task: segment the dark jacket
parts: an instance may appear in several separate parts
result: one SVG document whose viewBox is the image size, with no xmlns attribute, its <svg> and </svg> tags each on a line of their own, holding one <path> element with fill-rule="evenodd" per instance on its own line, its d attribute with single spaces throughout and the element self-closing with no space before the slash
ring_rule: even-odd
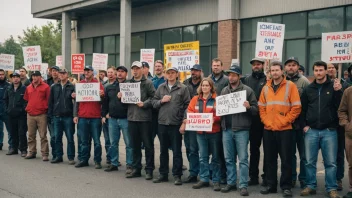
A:
<svg viewBox="0 0 352 198">
<path fill-rule="evenodd" d="M 333 83 L 328 76 L 327 79 L 322 85 L 320 89 L 319 89 L 318 85 L 315 80 L 309 85 L 305 88 L 302 94 L 301 98 L 302 110 L 302 114 L 301 118 L 305 124 L 305 125 L 315 129 L 337 128 L 339 122 L 337 112 L 343 93 L 342 89 L 337 91 L 334 90 Z"/>
<path fill-rule="evenodd" d="M 109 84 L 105 89 L 105 96 L 103 100 L 102 111 L 102 117 L 106 117 L 107 113 L 111 117 L 117 119 L 126 119 L 127 117 L 127 113 L 128 105 L 121 102 L 121 98 L 120 100 L 116 95 L 120 92 L 119 83 L 120 82 L 116 81 L 112 84 Z"/>
<path fill-rule="evenodd" d="M 65 117 L 73 117 L 74 100 L 71 95 L 75 92 L 75 87 L 70 81 L 66 81 L 68 82 L 64 85 L 64 88 L 62 88 L 61 83 L 57 83 L 52 85 L 50 89 L 50 95 L 48 105 L 48 117 L 56 116 Z"/>
<path fill-rule="evenodd" d="M 21 83 L 27 87 L 27 86 L 31 84 L 31 82 L 27 77 L 23 79 L 21 79 Z"/>
<path fill-rule="evenodd" d="M 352 77 L 350 77 L 346 79 L 345 80 L 343 84 L 343 88 L 346 89 L 351 86 L 352 86 Z"/>
<path fill-rule="evenodd" d="M 190 96 L 190 98 L 192 98 L 196 95 L 198 95 L 197 92 L 197 90 L 200 84 L 201 80 L 196 84 L 193 84 L 192 82 L 192 78 L 190 78 L 186 79 L 183 83 L 188 88 Z"/>
<path fill-rule="evenodd" d="M 153 99 L 153 107 L 159 110 L 158 119 L 158 123 L 162 125 L 181 125 L 183 120 L 184 114 L 190 102 L 189 90 L 186 86 L 177 81 L 175 85 L 170 89 L 167 82 L 161 84 L 157 90 Z M 161 103 L 162 98 L 166 95 L 171 95 L 171 101 L 167 103 Z"/>
<path fill-rule="evenodd" d="M 214 86 L 215 84 L 217 96 L 219 96 L 224 87 L 226 87 L 228 84 L 228 77 L 222 73 L 220 77 L 216 81 L 214 74 L 212 74 L 209 76 L 214 82 Z"/>
<path fill-rule="evenodd" d="M 26 112 L 25 110 L 27 103 L 28 102 L 23 99 L 26 90 L 26 86 L 22 85 L 22 83 L 20 83 L 19 86 L 15 92 L 14 85 L 12 84 L 7 87 L 4 97 L 6 113 L 10 116 L 13 117 L 18 117 L 22 116 L 24 117 L 26 116 Z"/>
<path fill-rule="evenodd" d="M 152 99 L 155 93 L 155 89 L 151 80 L 147 79 L 143 74 L 143 76 L 140 82 L 141 83 L 140 87 L 141 91 L 141 102 L 145 103 L 144 104 L 143 107 L 139 107 L 135 104 L 128 104 L 128 121 L 151 121 L 152 119 Z M 132 83 L 137 83 L 137 81 L 135 81 L 133 77 L 130 81 Z"/>
<path fill-rule="evenodd" d="M 246 110 L 246 112 L 229 115 L 226 115 L 222 117 L 221 126 L 223 130 L 226 130 L 226 125 L 230 125 L 225 121 L 231 120 L 232 131 L 248 130 L 250 129 L 252 122 L 252 116 L 258 115 L 258 104 L 254 91 L 249 87 L 240 82 L 240 83 L 236 89 L 232 89 L 230 85 L 226 86 L 221 92 L 221 95 L 224 95 L 232 93 L 246 90 L 246 99 L 249 103 L 251 108 Z M 227 116 L 232 116 L 230 117 Z"/>
<path fill-rule="evenodd" d="M 242 83 L 250 87 L 254 92 L 257 100 L 259 100 L 259 99 L 262 89 L 265 85 L 267 81 L 266 82 L 266 77 L 264 73 L 256 73 L 252 72 L 252 74 L 243 79 Z"/>
<path fill-rule="evenodd" d="M 54 83 L 55 85 L 55 83 L 52 77 L 49 77 L 45 82 L 50 86 L 52 86 Z"/>
<path fill-rule="evenodd" d="M 7 82 L 6 77 L 3 82 L 2 80 L 0 83 L 0 115 L 6 114 L 5 113 L 5 105 L 4 96 L 7 89 L 10 84 L 10 83 Z"/>
</svg>

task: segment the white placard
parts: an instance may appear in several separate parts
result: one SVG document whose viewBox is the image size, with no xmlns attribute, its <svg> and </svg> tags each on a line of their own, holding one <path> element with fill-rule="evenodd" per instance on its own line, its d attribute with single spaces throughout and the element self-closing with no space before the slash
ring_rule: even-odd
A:
<svg viewBox="0 0 352 198">
<path fill-rule="evenodd" d="M 57 57 L 56 55 L 56 64 L 54 65 L 61 67 L 63 66 L 62 57 L 62 55 L 58 55 Z"/>
<path fill-rule="evenodd" d="M 212 131 L 213 121 L 213 113 L 187 113 L 187 116 L 186 131 L 206 131 L 210 132 Z"/>
<path fill-rule="evenodd" d="M 0 57 L 0 69 L 2 69 L 6 71 L 14 71 L 15 65 L 15 55 L 7 54 L 1 54 Z"/>
<path fill-rule="evenodd" d="M 108 60 L 108 54 L 93 53 L 92 67 L 95 68 L 93 69 L 98 71 L 101 70 L 105 70 L 105 71 L 107 70 Z"/>
<path fill-rule="evenodd" d="M 23 51 L 24 62 L 25 66 L 28 71 L 40 71 L 40 69 L 42 62 L 41 50 L 40 46 L 30 46 L 28 47 L 22 47 Z"/>
<path fill-rule="evenodd" d="M 285 28 L 285 24 L 270 23 L 258 22 L 257 27 L 256 47 L 255 52 L 255 57 L 266 59 L 282 61 L 282 55 L 284 38 Z"/>
<path fill-rule="evenodd" d="M 175 67 L 180 71 L 178 72 L 190 71 L 191 67 L 196 64 L 199 64 L 199 55 L 197 55 L 197 51 L 195 50 L 184 50 L 180 51 L 168 51 L 167 54 L 167 58 L 169 63 L 170 61 L 172 65 L 170 66 Z"/>
<path fill-rule="evenodd" d="M 100 101 L 100 83 L 98 82 L 94 83 L 77 83 L 75 84 L 76 92 L 76 101 L 79 102 L 85 102 Z"/>
<path fill-rule="evenodd" d="M 149 71 L 153 76 L 154 72 L 154 65 L 155 53 L 155 49 L 141 49 L 140 54 L 141 54 L 140 57 L 140 61 L 142 62 L 146 62 L 148 63 L 150 68 L 149 67 Z"/>
<path fill-rule="evenodd" d="M 340 32 L 322 33 L 322 42 L 321 59 L 326 62 L 331 63 L 348 63 L 352 62 L 352 31 L 347 31 L 343 32 Z"/>
<path fill-rule="evenodd" d="M 222 116 L 231 114 L 235 114 L 239 113 L 246 112 L 246 107 L 243 105 L 246 100 L 246 90 L 241 91 L 235 92 L 229 94 L 223 95 L 216 97 L 216 115 L 218 116 Z"/>
<path fill-rule="evenodd" d="M 120 83 L 119 86 L 120 86 L 120 90 L 122 94 L 122 98 L 121 99 L 122 103 L 133 104 L 135 104 L 141 102 L 141 98 L 140 83 Z"/>
<path fill-rule="evenodd" d="M 42 62 L 40 71 L 42 76 L 45 80 L 47 80 L 48 72 L 48 63 L 43 63 Z"/>
<path fill-rule="evenodd" d="M 240 64 L 239 59 L 232 59 L 231 64 L 232 65 L 239 65 Z"/>
</svg>

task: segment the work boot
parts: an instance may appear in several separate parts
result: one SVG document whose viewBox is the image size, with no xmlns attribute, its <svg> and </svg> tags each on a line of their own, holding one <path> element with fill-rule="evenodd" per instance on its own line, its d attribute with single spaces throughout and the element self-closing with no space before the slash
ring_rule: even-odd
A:
<svg viewBox="0 0 352 198">
<path fill-rule="evenodd" d="M 328 195 L 329 198 L 340 198 L 340 197 L 337 192 L 336 190 L 333 190 L 329 192 Z"/>
<path fill-rule="evenodd" d="M 49 161 L 49 160 L 48 156 L 43 156 L 42 159 L 44 162 Z"/>
<path fill-rule="evenodd" d="M 127 166 L 126 172 L 125 173 L 126 175 L 131 174 L 133 170 L 131 166 Z"/>
<path fill-rule="evenodd" d="M 131 173 L 126 175 L 126 178 L 132 178 L 141 177 L 141 171 L 136 169 L 133 169 Z"/>
<path fill-rule="evenodd" d="M 258 178 L 254 179 L 255 178 L 250 178 L 249 182 L 248 180 L 248 185 L 250 186 L 259 185 L 259 181 Z"/>
<path fill-rule="evenodd" d="M 190 176 L 184 181 L 182 182 L 184 183 L 193 183 L 197 182 L 197 176 Z"/>
<path fill-rule="evenodd" d="M 223 193 L 227 193 L 231 191 L 236 191 L 237 189 L 236 185 L 232 185 L 228 184 L 223 188 L 221 188 L 221 192 Z"/>
<path fill-rule="evenodd" d="M 158 178 L 154 179 L 153 182 L 154 183 L 168 182 L 168 176 L 164 175 L 159 175 Z"/>
<path fill-rule="evenodd" d="M 21 157 L 26 157 L 27 155 L 27 151 L 21 151 Z"/>
<path fill-rule="evenodd" d="M 95 162 L 95 169 L 102 169 L 102 166 L 100 162 Z"/>
<path fill-rule="evenodd" d="M 70 165 L 74 165 L 75 163 L 75 161 L 73 160 L 69 160 L 68 164 Z"/>
<path fill-rule="evenodd" d="M 247 188 L 241 188 L 240 191 L 240 195 L 243 196 L 249 196 L 249 194 L 247 190 Z"/>
<path fill-rule="evenodd" d="M 267 186 L 268 187 L 266 187 L 259 192 L 264 195 L 272 193 L 277 193 L 277 189 L 276 188 L 272 188 Z"/>
<path fill-rule="evenodd" d="M 146 171 L 146 174 L 145 179 L 148 180 L 152 180 L 153 178 L 153 173 L 148 171 L 147 173 Z"/>
<path fill-rule="evenodd" d="M 283 190 L 283 197 L 292 197 L 292 191 L 290 189 L 287 189 Z"/>
<path fill-rule="evenodd" d="M 195 189 L 199 189 L 205 187 L 209 187 L 209 182 L 207 182 L 199 181 L 199 182 L 193 185 L 192 188 Z"/>
<path fill-rule="evenodd" d="M 182 185 L 182 183 L 181 176 L 174 176 L 174 185 Z"/>
<path fill-rule="evenodd" d="M 340 180 L 337 181 L 337 187 L 338 185 L 337 190 L 338 191 L 342 191 L 343 189 L 342 181 Z"/>
<path fill-rule="evenodd" d="M 216 182 L 214 183 L 213 184 L 213 190 L 216 191 L 220 191 L 221 190 L 220 183 Z"/>
<path fill-rule="evenodd" d="M 103 171 L 107 172 L 118 171 L 118 167 L 113 165 L 111 165 Z"/>
<path fill-rule="evenodd" d="M 51 163 L 54 163 L 52 164 L 57 163 L 63 162 L 63 159 L 61 158 L 56 158 L 52 160 Z"/>
<path fill-rule="evenodd" d="M 36 154 L 26 154 L 28 155 L 24 158 L 27 159 L 32 159 L 36 158 Z"/>
<path fill-rule="evenodd" d="M 301 191 L 300 196 L 304 196 L 315 195 L 316 194 L 316 190 L 314 190 L 308 187 L 305 188 Z"/>
<path fill-rule="evenodd" d="M 16 149 L 11 149 L 8 151 L 9 152 L 5 154 L 7 155 L 13 155 L 18 154 L 18 150 Z"/>
<path fill-rule="evenodd" d="M 88 162 L 82 161 L 78 162 L 75 166 L 77 168 L 86 167 L 84 166 L 89 166 Z"/>
<path fill-rule="evenodd" d="M 221 178 L 220 180 L 220 184 L 227 184 L 227 179 L 225 178 Z"/>
</svg>

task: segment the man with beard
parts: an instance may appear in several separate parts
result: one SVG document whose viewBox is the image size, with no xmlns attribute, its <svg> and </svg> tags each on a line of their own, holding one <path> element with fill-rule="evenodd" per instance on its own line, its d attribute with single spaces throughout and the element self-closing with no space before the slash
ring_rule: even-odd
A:
<svg viewBox="0 0 352 198">
<path fill-rule="evenodd" d="M 9 150 L 11 150 L 11 136 L 9 124 L 9 122 L 5 107 L 5 101 L 3 100 L 5 93 L 7 89 L 10 85 L 10 83 L 8 83 L 6 78 L 5 71 L 2 69 L 0 69 L 0 149 L 1 151 L 3 146 L 4 128 L 4 124 L 5 124 L 8 134 L 8 138 Z"/>
<path fill-rule="evenodd" d="M 298 90 L 294 83 L 285 79 L 283 69 L 281 62 L 273 61 L 269 69 L 271 77 L 263 88 L 258 103 L 259 107 L 260 117 L 264 125 L 263 141 L 265 157 L 264 161 L 266 170 L 265 174 L 265 178 L 267 181 L 268 186 L 259 192 L 262 194 L 277 193 L 277 179 L 278 165 L 277 156 L 280 155 L 281 167 L 280 189 L 281 187 L 284 197 L 291 197 L 292 193 L 291 189 L 292 185 L 292 139 L 293 135 L 292 124 L 299 115 L 301 111 L 301 104 Z"/>
<path fill-rule="evenodd" d="M 327 74 L 327 64 L 321 60 L 314 63 L 313 68 L 315 80 L 305 88 L 301 96 L 302 108 L 302 114 L 301 118 L 306 126 L 303 129 L 304 132 L 306 156 L 307 161 L 306 166 L 306 176 L 307 176 L 305 189 L 301 192 L 300 196 L 307 196 L 316 194 L 317 181 L 316 178 L 316 166 L 319 149 L 321 149 L 325 170 L 325 187 L 329 197 L 332 198 L 337 198 L 341 197 L 337 193 L 336 171 L 337 143 L 337 132 L 336 130 L 339 122 L 337 112 L 341 99 L 343 93 L 342 86 L 338 80 L 331 81 Z"/>
<path fill-rule="evenodd" d="M 259 185 L 259 171 L 260 151 L 260 147 L 262 142 L 264 126 L 260 119 L 260 114 L 252 116 L 252 123 L 251 128 L 249 133 L 250 149 L 250 156 L 249 175 L 250 179 L 248 183 L 249 186 L 254 185 Z M 252 74 L 244 79 L 243 83 L 251 88 L 254 92 L 257 100 L 259 100 L 260 94 L 262 89 L 266 82 L 266 77 L 264 73 L 264 60 L 259 58 L 254 58 L 249 62 L 252 66 Z M 266 186 L 265 175 L 265 163 L 263 163 L 263 174 L 262 176 L 263 184 L 261 185 Z"/>
<path fill-rule="evenodd" d="M 189 177 L 183 182 L 186 183 L 192 183 L 197 182 L 197 177 L 199 173 L 199 160 L 198 145 L 196 136 L 196 132 L 192 131 L 187 131 L 184 135 L 184 141 L 186 149 L 186 152 L 189 163 L 189 173 L 190 171 Z M 197 96 L 197 90 L 199 86 L 202 79 L 201 74 L 202 76 L 202 67 L 197 64 L 192 66 L 191 71 L 191 76 L 189 79 L 185 80 L 183 84 L 187 86 L 189 92 L 190 98 L 193 98 L 196 94 Z"/>
<path fill-rule="evenodd" d="M 292 167 L 292 188 L 294 188 L 296 184 L 297 174 L 296 168 L 297 164 L 296 151 L 296 146 L 299 153 L 300 159 L 300 172 L 298 178 L 300 183 L 300 187 L 303 189 L 305 186 L 305 181 L 306 177 L 305 170 L 305 164 L 306 162 L 304 146 L 304 138 L 302 130 L 304 126 L 303 125 L 299 118 L 294 122 L 293 127 L 295 132 L 293 136 L 293 140 Z M 291 57 L 286 60 L 285 65 L 286 79 L 292 81 L 296 86 L 301 97 L 302 91 L 303 93 L 304 88 L 310 84 L 309 80 L 298 72 L 299 66 L 299 62 L 297 57 Z"/>
<path fill-rule="evenodd" d="M 26 71 L 25 67 L 23 67 L 19 70 L 20 74 L 21 83 L 26 86 L 30 85 L 31 82 L 30 81 L 27 77 L 27 69 Z"/>
</svg>

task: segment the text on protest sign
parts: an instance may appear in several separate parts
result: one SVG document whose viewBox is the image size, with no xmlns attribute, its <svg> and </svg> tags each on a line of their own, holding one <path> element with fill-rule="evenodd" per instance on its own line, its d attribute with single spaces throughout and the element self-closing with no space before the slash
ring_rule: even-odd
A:
<svg viewBox="0 0 352 198">
<path fill-rule="evenodd" d="M 121 99 L 122 103 L 133 104 L 135 104 L 141 102 L 140 84 L 141 83 L 120 83 L 119 86 L 120 86 L 120 90 L 122 94 L 122 98 Z"/>
<path fill-rule="evenodd" d="M 84 72 L 85 60 L 85 54 L 72 54 L 71 57 L 71 73 L 74 74 L 80 74 Z"/>
<path fill-rule="evenodd" d="M 270 23 L 258 22 L 257 27 L 257 33 L 256 44 L 255 57 L 267 59 L 271 59 L 275 60 L 282 61 L 282 55 L 284 38 L 285 26 L 286 25 L 282 24 Z"/>
<path fill-rule="evenodd" d="M 107 70 L 108 60 L 108 54 L 93 53 L 92 67 L 96 70 Z"/>
<path fill-rule="evenodd" d="M 187 118 L 186 129 L 184 130 L 191 131 L 206 131 L 210 132 L 212 131 L 213 121 L 213 113 L 187 113 Z"/>
<path fill-rule="evenodd" d="M 100 101 L 100 83 L 96 82 L 98 83 L 77 83 L 75 84 L 76 90 L 76 101 L 79 102 L 85 102 Z"/>
<path fill-rule="evenodd" d="M 0 54 L 0 69 L 2 69 L 6 71 L 14 71 L 15 61 L 15 55 L 5 54 Z"/>
<path fill-rule="evenodd" d="M 149 71 L 153 76 L 154 70 L 154 63 L 155 53 L 155 49 L 141 49 L 141 53 L 140 60 L 142 62 L 147 62 L 149 64 L 150 68 L 149 67 Z"/>
<path fill-rule="evenodd" d="M 56 56 L 56 64 L 54 65 L 61 67 L 63 66 L 62 59 L 62 55 L 58 55 L 60 56 Z"/>
<path fill-rule="evenodd" d="M 172 67 L 176 67 L 180 72 L 186 71 L 190 71 L 191 67 L 196 64 L 199 64 L 199 57 L 196 52 L 196 50 L 186 50 L 182 51 L 171 51 L 167 52 L 168 61 L 172 64 Z"/>
<path fill-rule="evenodd" d="M 34 71 L 38 70 L 39 72 L 42 63 L 41 50 L 40 46 L 32 46 L 28 47 L 22 47 L 23 51 L 24 62 L 26 69 L 30 71 Z"/>
<path fill-rule="evenodd" d="M 235 114 L 239 113 L 246 112 L 246 109 L 243 104 L 246 100 L 246 90 L 243 91 L 235 92 L 229 94 L 216 97 L 216 115 L 218 116 L 222 116 L 231 114 Z"/>
<path fill-rule="evenodd" d="M 326 62 L 333 63 L 347 63 L 352 62 L 352 31 L 346 31 L 344 32 L 343 32 L 322 33 L 322 51 L 321 55 L 322 55 L 321 59 Z"/>
</svg>

